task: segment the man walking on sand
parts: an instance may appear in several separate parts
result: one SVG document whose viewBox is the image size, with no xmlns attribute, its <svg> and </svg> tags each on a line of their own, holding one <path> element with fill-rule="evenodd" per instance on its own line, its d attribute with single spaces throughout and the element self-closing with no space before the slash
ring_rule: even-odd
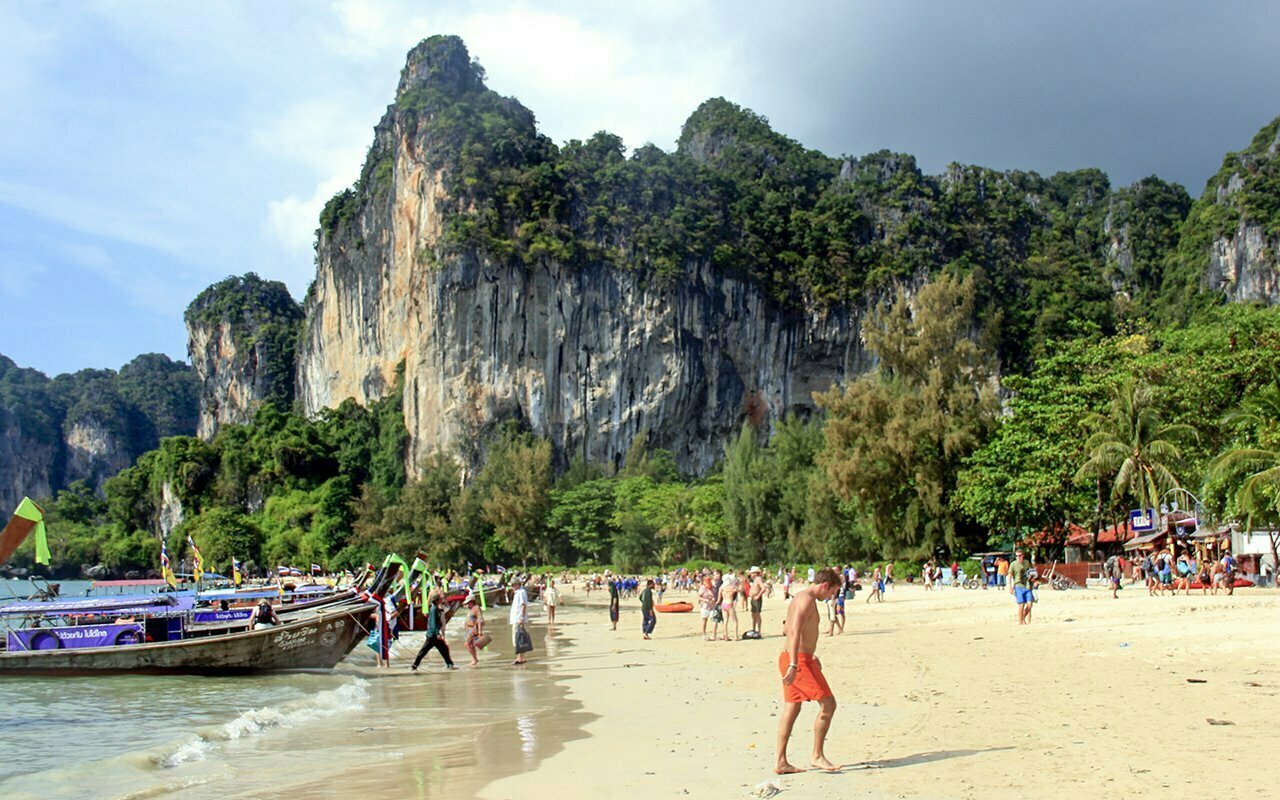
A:
<svg viewBox="0 0 1280 800">
<path fill-rule="evenodd" d="M 1015 561 L 1009 566 L 1009 574 L 1010 592 L 1014 595 L 1018 611 L 1018 625 L 1030 624 L 1031 607 L 1034 598 L 1032 592 L 1033 586 L 1030 574 L 1030 568 L 1025 559 L 1025 553 L 1021 550 L 1016 550 Z"/>
<path fill-rule="evenodd" d="M 611 623 L 611 630 L 616 630 L 620 614 L 620 597 L 621 589 L 619 585 L 621 579 L 614 577 L 609 579 L 608 585 L 609 597 L 609 615 Z"/>
<path fill-rule="evenodd" d="M 819 618 L 817 603 L 831 599 L 840 588 L 840 578 L 834 569 L 826 568 L 817 573 L 808 587 L 796 593 L 788 606 L 786 623 L 787 649 L 780 654 L 778 663 L 782 678 L 784 705 L 778 728 L 776 774 L 789 774 L 803 771 L 790 763 L 787 757 L 787 745 L 803 702 L 816 701 L 820 707 L 814 726 L 814 741 L 810 764 L 814 767 L 829 771 L 838 771 L 838 767 L 828 760 L 824 751 L 825 741 L 837 704 L 823 673 L 815 651 L 819 635 Z"/>
<path fill-rule="evenodd" d="M 656 618 L 653 595 L 655 583 L 653 579 L 648 579 L 645 587 L 640 596 L 642 615 L 642 631 L 644 639 L 649 640 L 656 624 Z"/>
</svg>

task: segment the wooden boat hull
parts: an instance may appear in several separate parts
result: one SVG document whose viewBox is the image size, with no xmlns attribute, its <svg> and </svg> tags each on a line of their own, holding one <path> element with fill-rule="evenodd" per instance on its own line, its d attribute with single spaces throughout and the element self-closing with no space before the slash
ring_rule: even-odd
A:
<svg viewBox="0 0 1280 800">
<path fill-rule="evenodd" d="M 246 630 L 225 635 L 196 637 L 170 642 L 147 643 L 109 647 L 5 652 L 0 655 L 0 675 L 53 675 L 137 673 L 239 674 L 269 670 L 328 669 L 336 665 L 367 635 L 370 617 L 376 606 L 367 601 L 317 610 L 314 615 L 262 630 Z"/>
</svg>

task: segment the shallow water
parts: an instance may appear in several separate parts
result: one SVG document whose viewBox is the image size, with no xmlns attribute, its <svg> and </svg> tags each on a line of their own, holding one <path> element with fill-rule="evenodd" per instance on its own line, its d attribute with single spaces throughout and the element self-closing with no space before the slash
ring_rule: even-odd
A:
<svg viewBox="0 0 1280 800">
<path fill-rule="evenodd" d="M 401 797 L 468 797 L 486 781 L 529 768 L 578 735 L 589 717 L 566 699 L 564 687 L 551 681 L 544 662 L 566 657 L 572 647 L 572 614 L 551 635 L 535 620 L 533 664 L 512 668 L 509 630 L 503 622 L 489 621 L 495 640 L 477 668 L 445 672 L 438 654 L 430 652 L 418 674 L 407 669 L 423 635 L 406 633 L 393 649 L 393 668 L 379 670 L 363 645 L 335 670 L 227 678 L 184 676 L 128 676 L 48 679 L 0 678 L 0 797 L 50 799 L 96 797 L 252 798 L 287 790 L 306 798 L 363 790 Z M 454 661 L 462 665 L 469 659 L 460 642 L 461 622 L 450 625 Z"/>
</svg>

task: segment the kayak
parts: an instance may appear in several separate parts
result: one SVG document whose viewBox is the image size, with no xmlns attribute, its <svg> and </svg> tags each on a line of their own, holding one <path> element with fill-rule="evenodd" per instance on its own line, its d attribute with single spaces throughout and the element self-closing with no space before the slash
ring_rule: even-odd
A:
<svg viewBox="0 0 1280 800">
<path fill-rule="evenodd" d="M 664 604 L 660 603 L 654 606 L 655 611 L 665 613 L 685 613 L 693 611 L 693 605 L 688 602 L 681 601 L 677 602 Z"/>
</svg>

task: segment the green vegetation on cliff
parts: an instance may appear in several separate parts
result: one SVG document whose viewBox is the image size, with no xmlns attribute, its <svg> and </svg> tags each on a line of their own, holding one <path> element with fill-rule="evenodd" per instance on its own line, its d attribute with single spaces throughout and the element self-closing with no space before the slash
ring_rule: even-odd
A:
<svg viewBox="0 0 1280 800">
<path fill-rule="evenodd" d="M 1227 412 L 1275 389 L 1280 367 L 1280 310 L 1227 306 L 1188 326 L 1063 341 L 1025 376 L 1005 377 L 1012 396 L 1002 414 L 995 403 L 989 350 L 966 334 L 976 323 L 976 280 L 931 283 L 909 304 L 903 296 L 886 302 L 864 324 L 864 334 L 882 367 L 823 398 L 819 417 L 781 420 L 768 436 L 746 424 L 711 475 L 680 476 L 669 453 L 652 449 L 641 434 L 618 471 L 578 463 L 556 479 L 551 443 L 510 422 L 486 433 L 480 470 L 464 482 L 456 459 L 439 453 L 411 480 L 402 472 L 406 440 L 399 391 L 366 409 L 349 401 L 311 421 L 267 404 L 249 425 L 224 427 L 212 442 L 173 436 L 106 484 L 105 500 L 78 483 L 50 502 L 55 569 L 74 574 L 82 563 L 103 563 L 117 570 L 154 570 L 162 519 L 180 503 L 185 520 L 169 534 L 170 553 L 180 559 L 189 532 L 218 569 L 233 555 L 266 566 L 282 563 L 356 566 L 388 552 L 423 553 L 438 563 L 609 563 L 628 570 L 708 558 L 733 564 L 871 560 L 972 552 L 1069 521 L 1093 529 L 1114 523 L 1136 502 L 1106 469 L 1085 473 L 1087 424 L 1107 409 L 1118 386 L 1141 385 L 1160 420 L 1196 428 L 1167 467 L 1182 485 L 1202 493 L 1213 513 L 1235 513 L 1246 472 L 1218 474 L 1211 467 L 1223 452 L 1274 444 L 1274 426 L 1240 426 Z M 1272 513 L 1253 502 L 1250 514 Z"/>
<path fill-rule="evenodd" d="M 242 362 L 251 363 L 262 393 L 261 400 L 287 407 L 293 403 L 296 354 L 303 316 L 302 310 L 282 282 L 265 280 L 251 272 L 241 276 L 231 276 L 205 289 L 187 308 L 185 318 L 188 328 L 211 330 L 224 325 L 229 327 L 238 357 Z M 205 358 L 218 358 L 222 353 L 206 353 Z M 243 364 L 232 365 L 232 369 L 244 369 Z"/>
<path fill-rule="evenodd" d="M 323 233 L 362 245 L 364 233 L 353 223 L 365 207 L 383 200 L 398 136 L 409 136 L 419 159 L 443 171 L 446 193 L 441 256 L 469 249 L 489 258 L 535 263 L 547 258 L 571 265 L 602 264 L 643 273 L 664 286 L 704 266 L 757 283 L 786 308 L 810 310 L 847 302 L 862 304 L 897 283 L 915 283 L 943 271 L 977 280 L 979 315 L 995 330 L 1004 371 L 1022 371 L 1057 338 L 1116 331 L 1118 317 L 1144 312 L 1164 284 L 1165 264 L 1191 202 L 1183 189 L 1152 178 L 1113 192 L 1104 174 L 1089 169 L 1050 177 L 952 164 L 942 176 L 923 175 L 911 156 L 884 151 L 857 158 L 824 156 L 773 130 L 765 118 L 719 97 L 705 102 L 688 117 L 673 154 L 645 144 L 627 156 L 622 140 L 605 132 L 558 147 L 538 132 L 532 111 L 484 86 L 484 72 L 457 37 L 436 36 L 411 51 L 395 103 L 378 127 L 377 138 L 356 186 L 335 196 L 320 218 Z"/>
<path fill-rule="evenodd" d="M 557 147 L 539 132 L 528 108 L 485 87 L 483 70 L 456 37 L 433 37 L 415 48 L 357 183 L 331 200 L 320 217 L 319 258 L 371 245 L 390 197 L 402 143 L 444 179 L 443 239 L 422 259 L 440 264 L 463 252 L 532 266 L 549 258 L 570 266 L 605 265 L 668 287 L 703 269 L 753 282 L 786 310 L 816 312 L 847 303 L 868 309 L 861 332 L 877 368 L 825 394 L 812 418 L 775 420 L 771 432 L 746 425 L 710 476 L 680 476 L 671 457 L 638 436 L 622 468 L 578 463 L 556 478 L 554 444 L 510 421 L 465 444 L 479 471 L 464 475 L 454 454 L 440 452 L 407 477 L 401 391 L 365 409 L 350 401 L 309 421 L 290 411 L 287 395 L 273 395 L 249 425 L 224 427 L 212 442 L 170 437 L 109 483 L 103 500 L 79 483 L 58 494 L 51 511 L 63 543 L 62 568 L 97 559 L 115 568 L 154 569 L 157 534 L 179 502 L 184 516 L 170 551 L 182 555 L 181 534 L 190 533 L 215 558 L 352 566 L 394 550 L 452 563 L 609 563 L 628 570 L 701 558 L 768 563 L 959 555 L 1072 521 L 1096 530 L 1141 501 L 1121 467 L 1085 443 L 1108 430 L 1107 413 L 1128 396 L 1161 422 L 1196 429 L 1159 464 L 1182 485 L 1202 492 L 1211 512 L 1280 520 L 1278 494 L 1241 493 L 1249 472 L 1222 468 L 1229 453 L 1274 450 L 1280 418 L 1241 422 L 1232 408 L 1260 409 L 1280 393 L 1280 311 L 1221 305 L 1222 294 L 1204 291 L 1212 247 L 1250 220 L 1272 238 L 1280 232 L 1279 119 L 1262 130 L 1246 150 L 1228 156 L 1200 199 L 1153 176 L 1117 190 L 1094 168 L 1048 175 L 952 164 L 940 176 L 925 175 L 910 155 L 882 151 L 855 158 L 824 156 L 773 130 L 765 118 L 721 98 L 706 101 L 685 122 L 675 153 L 644 145 L 631 151 L 607 131 Z M 188 322 L 234 325 L 238 343 L 265 343 L 278 382 L 291 364 L 297 309 L 284 291 L 251 275 L 213 286 L 188 309 Z M 41 399 L 47 387 L 0 361 L 0 412 L 24 416 L 31 431 L 57 427 L 87 395 L 122 420 L 130 406 L 159 421 L 172 411 L 119 376 L 87 372 L 74 379 L 76 401 L 26 407 L 11 398 Z"/>
<path fill-rule="evenodd" d="M 1198 310 L 1222 301 L 1222 295 L 1203 292 L 1214 240 L 1234 238 L 1242 222 L 1250 222 L 1261 227 L 1265 235 L 1273 241 L 1280 236 L 1280 116 L 1262 128 L 1245 150 L 1227 154 L 1219 171 L 1209 179 L 1202 195 L 1190 209 L 1175 248 L 1167 251 L 1163 298 L 1172 317 L 1182 320 Z M 1273 267 L 1277 262 L 1277 254 L 1271 253 L 1269 257 Z"/>
<path fill-rule="evenodd" d="M 88 424 L 105 432 L 111 439 L 111 444 L 131 460 L 156 447 L 162 437 L 195 432 L 199 384 L 191 367 L 160 354 L 144 354 L 115 371 L 87 369 L 50 378 L 37 370 L 17 367 L 12 360 L 0 355 L 0 436 L 15 437 L 13 451 L 31 459 L 45 447 L 52 454 L 48 483 L 56 491 L 87 475 L 68 475 L 66 435 L 76 424 Z M 7 481 L 9 471 L 0 467 L 0 475 Z"/>
</svg>

